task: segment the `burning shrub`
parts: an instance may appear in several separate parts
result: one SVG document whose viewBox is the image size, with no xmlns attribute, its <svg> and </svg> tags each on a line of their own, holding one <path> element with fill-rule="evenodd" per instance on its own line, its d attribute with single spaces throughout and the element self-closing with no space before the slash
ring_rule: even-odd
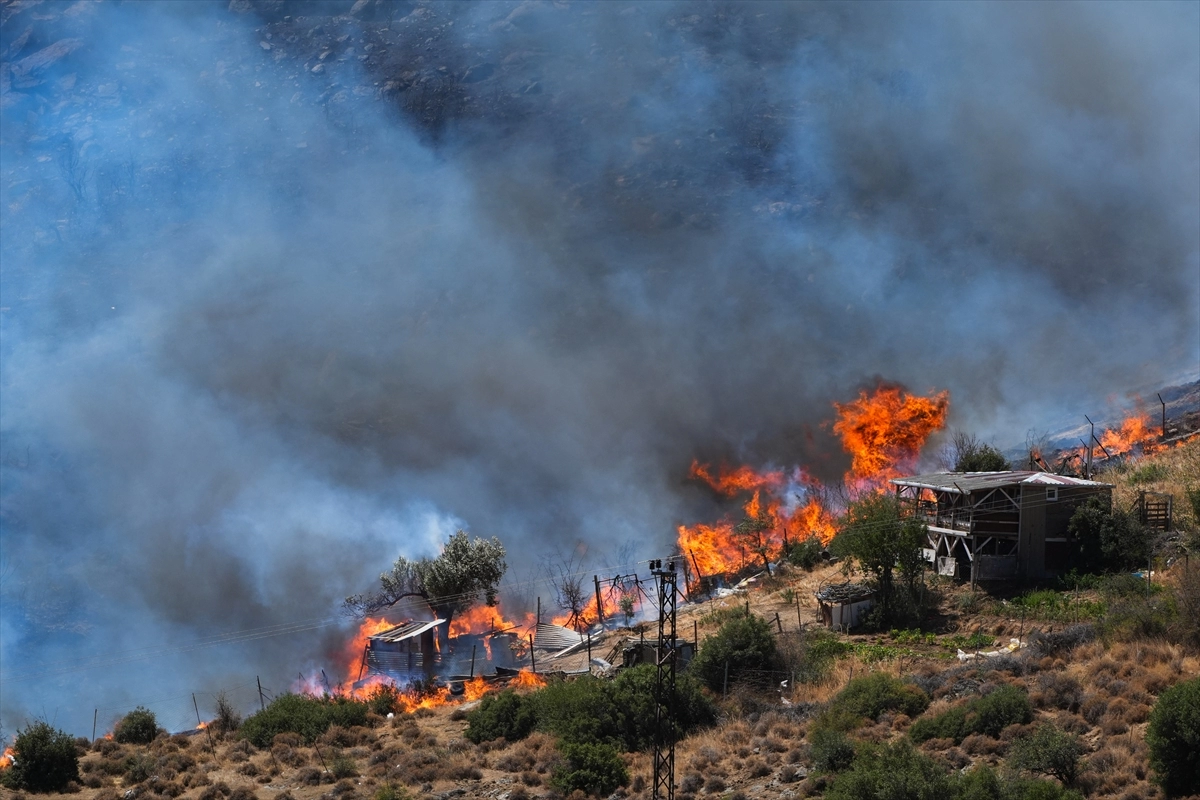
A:
<svg viewBox="0 0 1200 800">
<path fill-rule="evenodd" d="M 776 644 L 770 626 L 766 621 L 744 611 L 740 611 L 736 616 L 723 624 L 716 634 L 706 638 L 698 653 L 689 666 L 689 672 L 714 691 L 723 691 L 727 674 L 730 682 L 744 679 L 749 672 L 773 669 L 776 661 Z"/>
<path fill-rule="evenodd" d="M 491 694 L 484 697 L 479 706 L 467 715 L 468 723 L 464 736 L 476 744 L 500 738 L 510 741 L 517 741 L 526 737 L 533 731 L 537 721 L 533 703 L 530 699 L 510 689 L 498 694 Z"/>
<path fill-rule="evenodd" d="M 74 739 L 68 734 L 51 726 L 45 722 L 36 722 L 19 731 L 13 745 L 13 762 L 11 766 L 0 772 L 0 780 L 8 788 L 38 792 L 64 791 L 70 783 L 79 779 L 79 758 Z"/>
<path fill-rule="evenodd" d="M 1155 774 L 1155 779 L 1169 797 L 1188 795 L 1200 785 L 1200 677 L 1179 684 L 1165 691 L 1158 699 L 1151 714 L 1146 736 L 1150 751 L 1150 762 Z"/>
<path fill-rule="evenodd" d="M 158 727 L 154 713 L 143 707 L 139 706 L 119 720 L 114 731 L 114 738 L 118 743 L 129 744 L 149 744 L 158 736 Z"/>
<path fill-rule="evenodd" d="M 242 723 L 241 735 L 257 747 L 266 748 L 270 746 L 275 736 L 281 733 L 290 732 L 298 734 L 304 742 L 310 744 L 334 723 L 346 728 L 365 724 L 369 709 L 367 703 L 336 697 L 315 698 L 307 695 L 283 694 L 274 700 L 263 710 L 252 715 Z"/>
<path fill-rule="evenodd" d="M 577 790 L 606 797 L 619 787 L 627 784 L 629 779 L 625 765 L 616 748 L 610 745 L 597 743 L 565 743 L 560 748 L 564 761 L 555 770 L 551 778 L 551 784 L 560 792 L 567 795 Z"/>
</svg>

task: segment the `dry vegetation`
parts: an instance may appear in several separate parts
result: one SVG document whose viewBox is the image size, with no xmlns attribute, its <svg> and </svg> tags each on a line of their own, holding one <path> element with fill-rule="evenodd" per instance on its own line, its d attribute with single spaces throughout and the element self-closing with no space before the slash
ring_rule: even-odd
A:
<svg viewBox="0 0 1200 800">
<path fill-rule="evenodd" d="M 720 700 L 721 722 L 682 741 L 677 748 L 678 797 L 818 797 L 828 784 L 814 769 L 808 734 L 816 716 L 852 677 L 883 670 L 916 683 L 933 701 L 922 718 L 965 706 L 995 687 L 1011 683 L 1026 691 L 1035 713 L 1031 724 L 1012 724 L 995 734 L 924 740 L 918 748 L 951 770 L 978 764 L 1002 765 L 1014 742 L 1046 721 L 1079 738 L 1083 751 L 1076 787 L 1088 797 L 1118 800 L 1161 797 L 1149 774 L 1145 729 L 1155 698 L 1166 688 L 1200 673 L 1196 643 L 1143 626 L 1105 628 L 1102 619 L 1058 614 L 1039 619 L 998 598 L 972 596 L 968 588 L 940 582 L 931 588 L 940 598 L 933 625 L 925 631 L 843 637 L 854 647 L 835 661 L 823 680 L 780 687 L 774 678 L 755 688 L 738 687 Z M 398 800 L 403 797 L 526 798 L 555 796 L 547 781 L 560 757 L 554 738 L 539 732 L 513 744 L 503 740 L 474 744 L 462 737 L 467 724 L 463 710 L 450 706 L 386 719 L 372 714 L 369 727 L 331 728 L 310 747 L 293 734 L 279 734 L 270 749 L 258 749 L 232 732 L 165 736 L 144 747 L 102 740 L 89 747 L 81 762 L 81 785 L 71 795 L 82 800 L 185 798 L 192 800 L 359 800 Z M 712 634 L 731 608 L 749 603 L 753 612 L 784 631 L 783 649 L 797 646 L 800 622 L 814 626 L 813 591 L 821 581 L 836 577 L 839 566 L 822 566 L 810 574 L 794 569 L 757 582 L 747 595 L 686 608 L 681 612 L 680 631 Z M 1200 440 L 1112 473 L 1120 503 L 1141 488 L 1174 491 L 1181 511 L 1184 485 L 1200 485 Z M 882 742 L 905 738 L 914 720 L 887 711 L 851 735 L 860 740 Z M 1005 642 L 1016 636 L 1028 645 L 1013 655 L 960 663 L 954 654 L 962 643 Z M 650 797 L 651 761 L 646 753 L 624 755 L 631 782 L 617 794 L 634 798 Z M 1185 567 L 1180 560 L 1164 572 L 1162 597 L 1174 593 Z M 1074 594 L 1073 602 L 1104 602 L 1101 593 Z M 1165 470 L 1145 469 L 1149 463 L 1164 463 Z M 1146 474 L 1157 476 L 1155 482 L 1139 483 Z"/>
</svg>

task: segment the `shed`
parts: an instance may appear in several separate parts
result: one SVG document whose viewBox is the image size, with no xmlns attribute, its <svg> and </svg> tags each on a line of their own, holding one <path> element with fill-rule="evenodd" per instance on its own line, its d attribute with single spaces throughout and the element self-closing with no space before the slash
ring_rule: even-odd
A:
<svg viewBox="0 0 1200 800">
<path fill-rule="evenodd" d="M 1072 549 L 1067 530 L 1070 519 L 1077 507 L 1095 496 L 1111 507 L 1112 485 L 1073 477 L 1034 471 L 939 473 L 892 479 L 904 514 L 915 517 L 929 526 L 925 557 L 941 574 L 971 581 L 1020 578 L 1040 579 L 1067 569 Z"/>
<path fill-rule="evenodd" d="M 432 676 L 441 658 L 435 640 L 435 631 L 438 626 L 445 624 L 445 620 L 435 619 L 428 621 L 410 621 L 370 636 L 366 645 L 365 664 L 368 670 L 398 678 L 409 679 Z"/>
<path fill-rule="evenodd" d="M 866 613 L 873 605 L 875 595 L 874 591 L 864 584 L 848 583 L 824 585 L 815 593 L 822 622 L 825 626 L 835 629 L 848 630 L 858 626 Z"/>
</svg>

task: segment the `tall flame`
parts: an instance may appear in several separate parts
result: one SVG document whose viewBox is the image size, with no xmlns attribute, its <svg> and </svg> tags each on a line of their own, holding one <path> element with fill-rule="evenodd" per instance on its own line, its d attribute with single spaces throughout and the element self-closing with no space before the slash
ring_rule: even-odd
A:
<svg viewBox="0 0 1200 800">
<path fill-rule="evenodd" d="M 0 757 L 0 770 L 9 769 L 15 761 L 15 755 L 13 747 L 9 746 L 4 748 L 3 753 Z"/>
<path fill-rule="evenodd" d="M 884 487 L 889 480 L 900 477 L 915 464 L 921 450 L 930 435 L 944 427 L 949 403 L 948 393 L 943 391 L 931 397 L 912 396 L 899 387 L 881 386 L 872 395 L 862 391 L 857 399 L 845 404 L 834 404 L 839 416 L 832 429 L 840 436 L 844 448 L 852 457 L 851 469 L 845 476 L 847 486 L 857 492 L 877 490 Z"/>
<path fill-rule="evenodd" d="M 800 468 L 788 472 L 777 470 L 758 471 L 746 465 L 714 471 L 709 465 L 693 462 L 688 477 L 705 484 L 722 497 L 743 497 L 741 523 L 728 517 L 715 523 L 679 526 L 678 540 L 683 556 L 705 576 L 731 574 L 763 558 L 777 558 L 786 541 L 799 542 L 813 535 L 826 545 L 837 531 L 834 511 L 821 502 L 820 484 Z M 897 386 L 881 386 L 872 393 L 862 392 L 853 402 L 835 405 L 838 417 L 832 428 L 853 460 L 844 480 L 853 493 L 878 491 L 915 464 L 921 449 L 930 436 L 944 426 L 948 405 L 948 393 L 942 392 L 930 397 L 913 396 Z M 801 499 L 800 503 L 788 503 L 789 497 Z"/>
</svg>

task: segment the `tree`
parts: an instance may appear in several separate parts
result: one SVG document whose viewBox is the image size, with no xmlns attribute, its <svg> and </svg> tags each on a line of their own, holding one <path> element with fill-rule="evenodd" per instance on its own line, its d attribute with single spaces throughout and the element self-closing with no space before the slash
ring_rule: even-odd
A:
<svg viewBox="0 0 1200 800">
<path fill-rule="evenodd" d="M 74 739 L 65 732 L 54 728 L 44 721 L 39 721 L 18 732 L 13 745 L 13 765 L 0 774 L 4 784 L 14 789 L 22 789 L 37 792 L 62 792 L 71 781 L 79 780 L 78 757 Z"/>
<path fill-rule="evenodd" d="M 587 619 L 584 612 L 588 604 L 588 591 L 584 586 L 583 560 L 574 555 L 559 555 L 555 560 L 547 560 L 546 567 L 550 582 L 554 590 L 556 603 L 560 609 L 569 612 L 567 626 L 579 631 L 586 630 L 595 620 Z"/>
<path fill-rule="evenodd" d="M 1068 523 L 1068 533 L 1078 547 L 1077 569 L 1082 573 L 1117 572 L 1145 567 L 1150 553 L 1150 538 L 1140 524 L 1128 514 L 1112 508 L 1099 498 L 1093 497 L 1086 503 L 1078 507 Z"/>
<path fill-rule="evenodd" d="M 1169 798 L 1190 795 L 1200 787 L 1200 677 L 1177 684 L 1159 695 L 1151 714 L 1145 738 L 1150 750 L 1150 762 L 1156 780 Z"/>
<path fill-rule="evenodd" d="M 118 743 L 147 744 L 153 741 L 157 736 L 159 731 L 154 713 L 139 705 L 132 711 L 126 714 L 116 725 L 114 731 L 114 738 Z"/>
<path fill-rule="evenodd" d="M 915 597 L 917 586 L 924 565 L 922 549 L 926 541 L 926 526 L 913 518 L 902 516 L 898 501 L 890 495 L 878 493 L 860 499 L 849 506 L 843 521 L 842 530 L 835 539 L 833 549 L 854 559 L 863 571 L 869 574 L 877 594 L 883 622 L 892 621 L 904 600 L 910 601 Z M 897 569 L 900 574 L 906 595 L 897 589 L 895 577 Z"/>
<path fill-rule="evenodd" d="M 1079 759 L 1083 751 L 1077 738 L 1051 724 L 1043 724 L 1030 736 L 1019 739 L 1011 745 L 1008 760 L 1010 766 L 1037 774 L 1046 775 L 1056 778 L 1068 787 L 1073 785 L 1078 774 Z"/>
<path fill-rule="evenodd" d="M 482 599 L 488 605 L 496 605 L 498 584 L 506 569 L 505 548 L 497 538 L 487 540 L 477 537 L 472 541 L 461 529 L 450 537 L 440 555 L 435 558 L 410 560 L 402 556 L 396 560 L 390 572 L 381 574 L 379 591 L 347 597 L 343 606 L 356 616 L 365 616 L 392 606 L 407 597 L 419 597 L 425 600 L 433 611 L 448 624 L 456 614 L 477 604 Z"/>
<path fill-rule="evenodd" d="M 767 512 L 763 512 L 747 516 L 735 526 L 734 531 L 749 545 L 752 550 L 760 555 L 768 575 L 771 575 L 769 556 L 769 541 L 765 534 L 771 530 L 773 526 L 770 516 Z"/>
<path fill-rule="evenodd" d="M 990 444 L 979 441 L 975 435 L 961 431 L 956 431 L 942 456 L 942 463 L 955 472 L 982 472 L 1005 471 L 1010 469 L 1010 464 L 1000 451 Z"/>
</svg>

